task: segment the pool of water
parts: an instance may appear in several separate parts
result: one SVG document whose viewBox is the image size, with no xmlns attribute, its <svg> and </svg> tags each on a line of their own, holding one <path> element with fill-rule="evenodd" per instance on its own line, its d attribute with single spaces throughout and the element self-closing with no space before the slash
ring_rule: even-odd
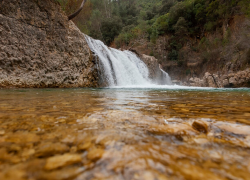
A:
<svg viewBox="0 0 250 180">
<path fill-rule="evenodd" d="M 250 175 L 250 89 L 211 89 L 167 88 L 154 88 L 68 89 L 26 89 L 0 90 L 0 180 L 7 180 L 84 180 L 111 179 L 146 180 L 185 179 L 249 179 Z"/>
</svg>

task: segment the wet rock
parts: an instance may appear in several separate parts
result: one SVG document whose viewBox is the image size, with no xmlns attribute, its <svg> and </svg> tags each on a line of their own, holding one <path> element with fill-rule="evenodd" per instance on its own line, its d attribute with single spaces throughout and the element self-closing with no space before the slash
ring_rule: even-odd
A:
<svg viewBox="0 0 250 180">
<path fill-rule="evenodd" d="M 85 168 L 73 167 L 69 167 L 71 168 L 66 168 L 54 171 L 53 172 L 43 173 L 38 176 L 40 178 L 38 179 L 54 180 L 65 180 L 74 179 L 74 178 L 85 170 Z"/>
<path fill-rule="evenodd" d="M 70 153 L 76 153 L 77 152 L 77 148 L 78 147 L 74 146 L 70 148 Z"/>
<path fill-rule="evenodd" d="M 18 145 L 15 144 L 11 144 L 9 148 L 8 149 L 9 152 L 17 153 L 20 152 L 22 148 Z"/>
<path fill-rule="evenodd" d="M 10 156 L 9 155 L 7 152 L 8 151 L 4 148 L 1 148 L 0 151 L 0 160 L 4 161 L 5 160 L 9 159 Z"/>
<path fill-rule="evenodd" d="M 149 78 L 155 82 L 159 84 L 165 84 L 166 79 L 164 78 L 166 78 L 166 74 L 164 74 L 161 70 L 162 68 L 160 66 L 158 61 L 155 57 L 146 55 L 145 54 L 141 54 L 143 55 L 140 55 L 140 59 L 146 64 L 149 70 Z M 167 83 L 171 84 L 171 81 L 170 76 Z"/>
<path fill-rule="evenodd" d="M 12 155 L 14 154 L 8 152 L 5 148 L 1 148 L 0 151 L 0 161 L 5 162 L 9 162 L 15 164 L 19 163 L 21 162 L 21 158 L 15 155 Z"/>
<path fill-rule="evenodd" d="M 33 149 L 24 149 L 22 152 L 21 156 L 23 157 L 21 158 L 27 159 L 33 155 L 35 154 L 35 150 Z"/>
<path fill-rule="evenodd" d="M 78 150 L 86 150 L 92 146 L 92 143 L 90 141 L 86 141 L 88 142 L 85 142 L 81 144 L 78 145 Z"/>
<path fill-rule="evenodd" d="M 7 135 L 6 142 L 19 143 L 31 143 L 38 142 L 40 140 L 39 136 L 35 135 L 37 134 L 26 132 L 15 132 L 17 133 L 12 133 Z"/>
<path fill-rule="evenodd" d="M 203 133 L 207 133 L 208 131 L 208 123 L 200 120 L 196 120 L 192 123 L 192 127 L 196 130 Z"/>
<path fill-rule="evenodd" d="M 44 167 L 45 170 L 51 170 L 59 168 L 73 164 L 78 163 L 79 163 L 83 160 L 82 159 L 81 155 L 77 154 L 65 154 L 63 155 L 58 155 L 47 159 L 46 163 Z"/>
<path fill-rule="evenodd" d="M 9 170 L 2 172 L 0 172 L 0 179 L 3 180 L 26 180 L 27 175 L 25 171 L 14 167 L 15 168 L 10 168 Z"/>
<path fill-rule="evenodd" d="M 223 132 L 228 134 L 241 135 L 247 136 L 250 135 L 250 126 L 245 125 L 241 125 L 230 123 L 225 123 L 219 122 L 221 123 L 215 123 L 214 126 L 218 128 Z"/>
<path fill-rule="evenodd" d="M 193 141 L 198 144 L 205 144 L 209 142 L 208 139 L 204 138 L 194 138 Z"/>
<path fill-rule="evenodd" d="M 69 135 L 68 135 L 63 139 L 60 141 L 63 143 L 67 143 L 65 144 L 72 145 L 73 144 L 75 140 L 75 136 Z"/>
<path fill-rule="evenodd" d="M 180 136 L 191 136 L 198 135 L 199 133 L 199 132 L 192 128 L 189 124 L 184 124 L 179 123 L 175 124 L 171 124 L 155 126 L 151 126 L 149 130 L 151 132 L 155 134 L 160 134 L 164 133 L 177 135 Z"/>
<path fill-rule="evenodd" d="M 156 79 L 159 73 L 159 63 L 157 59 L 155 57 L 146 55 L 144 54 L 143 53 L 140 57 L 142 61 L 146 64 L 150 72 L 149 73 L 149 77 L 152 79 Z"/>
<path fill-rule="evenodd" d="M 89 150 L 87 157 L 89 160 L 94 161 L 95 161 L 101 158 L 104 152 L 104 150 L 99 148 L 96 148 Z"/>
<path fill-rule="evenodd" d="M 0 136 L 4 135 L 5 134 L 5 130 L 0 130 Z"/>
<path fill-rule="evenodd" d="M 41 143 L 37 148 L 36 153 L 36 157 L 45 157 L 61 153 L 67 152 L 69 151 L 69 147 L 67 145 L 60 143 L 55 143 L 47 142 L 43 142 L 45 143 Z"/>
</svg>

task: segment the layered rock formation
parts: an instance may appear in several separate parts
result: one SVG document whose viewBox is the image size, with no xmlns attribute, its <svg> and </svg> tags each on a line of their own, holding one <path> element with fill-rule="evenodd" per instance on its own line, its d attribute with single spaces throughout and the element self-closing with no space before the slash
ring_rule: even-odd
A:
<svg viewBox="0 0 250 180">
<path fill-rule="evenodd" d="M 146 55 L 144 54 L 140 55 L 139 54 L 140 59 L 146 64 L 149 70 L 149 78 L 152 79 L 157 79 L 157 76 L 158 78 L 160 72 L 158 71 L 160 71 L 159 68 L 159 63 L 157 59 L 155 57 Z"/>
<path fill-rule="evenodd" d="M 250 87 L 250 68 L 247 69 L 243 71 L 239 71 L 235 73 L 231 73 L 226 75 L 211 74 L 208 72 L 207 71 L 202 79 L 196 77 L 194 78 L 190 78 L 189 81 L 185 82 L 184 85 L 196 86 L 207 87 L 221 88 L 226 87 L 224 88 L 231 87 Z"/>
<path fill-rule="evenodd" d="M 98 75 L 95 63 L 96 63 L 82 33 L 79 30 L 71 21 L 68 21 L 67 16 L 62 12 L 58 3 L 53 0 L 44 0 L 40 1 L 34 0 L 1 0 L 0 3 L 0 87 L 68 87 L 98 87 Z"/>
<path fill-rule="evenodd" d="M 146 64 L 149 70 L 149 77 L 154 83 L 161 84 L 171 84 L 171 80 L 169 76 L 169 80 L 167 77 L 167 81 L 169 82 L 165 82 L 166 80 L 166 74 L 164 74 L 162 70 L 159 68 L 161 68 L 159 63 L 157 59 L 155 57 L 146 55 L 145 54 L 139 55 L 140 59 Z M 132 51 L 135 52 L 137 51 Z"/>
</svg>

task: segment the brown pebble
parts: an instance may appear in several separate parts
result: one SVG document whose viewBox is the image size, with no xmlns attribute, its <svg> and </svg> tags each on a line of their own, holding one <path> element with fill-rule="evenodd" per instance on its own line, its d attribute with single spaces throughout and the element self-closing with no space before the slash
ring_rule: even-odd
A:
<svg viewBox="0 0 250 180">
<path fill-rule="evenodd" d="M 79 144 L 78 146 L 78 150 L 86 150 L 92 146 L 90 145 L 92 145 L 90 141 L 88 141 L 82 144 Z"/>
<path fill-rule="evenodd" d="M 208 132 L 208 124 L 206 122 L 199 120 L 197 120 L 193 122 L 192 127 L 196 130 L 200 132 L 205 133 L 207 134 Z"/>
<path fill-rule="evenodd" d="M 5 134 L 5 130 L 0 130 L 0 136 L 4 135 Z"/>
<path fill-rule="evenodd" d="M 74 146 L 70 148 L 70 152 L 72 153 L 76 153 L 77 152 L 77 148 L 78 147 Z"/>
<path fill-rule="evenodd" d="M 60 153 L 64 153 L 68 151 L 69 151 L 69 147 L 67 145 L 60 143 L 44 142 L 46 143 L 41 143 L 37 148 L 36 157 L 44 157 L 54 155 Z"/>
<path fill-rule="evenodd" d="M 17 143 L 30 143 L 39 142 L 40 140 L 39 136 L 35 135 L 37 134 L 26 132 L 16 132 L 18 133 L 13 133 L 8 135 L 6 139 L 6 142 Z"/>
<path fill-rule="evenodd" d="M 65 155 L 60 155 L 52 157 L 47 159 L 44 169 L 47 170 L 51 170 L 55 169 L 69 165 L 81 162 L 82 160 L 82 159 L 81 155 L 77 154 L 63 154 Z"/>
<path fill-rule="evenodd" d="M 88 152 L 87 158 L 93 161 L 95 161 L 101 158 L 104 152 L 104 150 L 99 148 L 94 148 L 96 149 L 93 149 Z"/>
</svg>

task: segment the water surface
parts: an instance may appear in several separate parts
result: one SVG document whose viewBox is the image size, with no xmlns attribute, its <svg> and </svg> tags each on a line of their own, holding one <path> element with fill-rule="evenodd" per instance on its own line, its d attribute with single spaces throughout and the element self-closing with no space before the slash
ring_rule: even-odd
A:
<svg viewBox="0 0 250 180">
<path fill-rule="evenodd" d="M 166 88 L 165 87 L 153 88 L 73 89 L 28 89 L 0 90 L 0 179 L 27 180 L 63 179 L 67 180 L 102 179 L 154 180 L 179 179 L 250 179 L 250 89 L 214 89 Z"/>
</svg>

